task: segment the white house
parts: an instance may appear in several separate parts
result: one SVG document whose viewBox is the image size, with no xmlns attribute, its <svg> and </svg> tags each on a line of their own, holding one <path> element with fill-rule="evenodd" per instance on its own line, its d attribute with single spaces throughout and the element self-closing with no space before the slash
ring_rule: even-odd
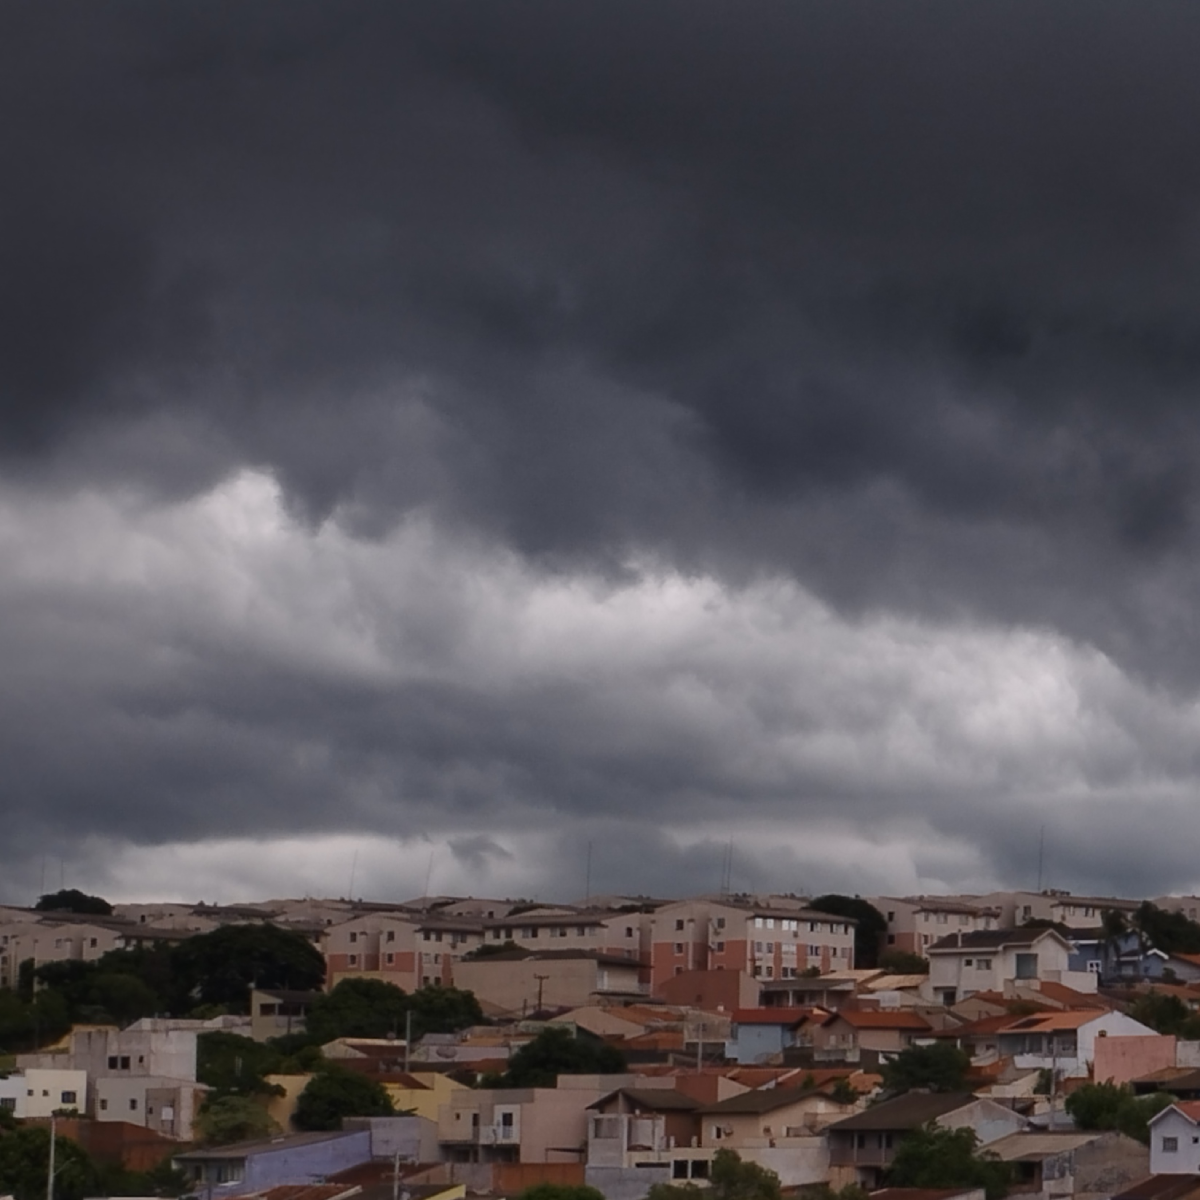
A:
<svg viewBox="0 0 1200 1200">
<path fill-rule="evenodd" d="M 5 1109 L 19 1119 L 48 1117 L 54 1113 L 69 1110 L 84 1111 L 87 1093 L 87 1076 L 84 1070 L 49 1068 L 35 1068 L 0 1078 L 0 1109 Z"/>
<path fill-rule="evenodd" d="M 1095 993 L 1097 986 L 1096 975 L 1087 971 L 1072 971 L 1068 965 L 1073 945 L 1053 928 L 1022 928 L 1013 930 L 978 930 L 955 933 L 929 946 L 926 951 L 930 964 L 929 976 L 922 989 L 922 996 L 928 1002 L 951 1006 L 979 991 L 1003 992 L 1013 985 L 1038 981 L 1058 982 L 1081 992 Z"/>
<path fill-rule="evenodd" d="M 1054 1070 L 1063 1078 L 1087 1077 L 1095 1057 L 1095 1045 L 1098 1038 L 1155 1036 L 1155 1031 L 1123 1013 L 1098 1009 L 1045 1012 L 1017 1018 L 997 1031 L 998 1054 L 1002 1057 L 1012 1057 L 1016 1068 L 1024 1070 Z"/>
<path fill-rule="evenodd" d="M 1192 1175 L 1200 1174 L 1200 1101 L 1177 1101 L 1157 1114 L 1149 1121 L 1150 1139 L 1150 1170 L 1153 1175 L 1168 1174 Z"/>
</svg>

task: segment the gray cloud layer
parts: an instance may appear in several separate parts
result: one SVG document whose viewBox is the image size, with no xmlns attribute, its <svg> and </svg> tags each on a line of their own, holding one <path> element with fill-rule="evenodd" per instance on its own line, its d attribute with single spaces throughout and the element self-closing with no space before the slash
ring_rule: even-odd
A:
<svg viewBox="0 0 1200 1200">
<path fill-rule="evenodd" d="M 1200 17 L 1169 5 L 816 4 L 514 0 L 507 4 L 116 3 L 86 9 L 40 0 L 0 14 L 6 180 L 0 203 L 0 461 L 5 479 L 0 697 L 14 895 L 49 852 L 122 889 L 121 847 L 350 834 L 443 846 L 461 881 L 572 890 L 580 845 L 629 831 L 611 887 L 686 887 L 740 837 L 754 882 L 836 885 L 835 849 L 855 886 L 1028 881 L 1028 851 L 1043 820 L 1055 833 L 1061 881 L 1156 890 L 1188 883 L 1195 847 L 1128 816 L 1151 806 L 1165 829 L 1194 795 L 1197 385 L 1197 157 L 1193 149 Z M 522 838 L 551 831 L 559 850 L 521 853 Z M 902 865 L 872 856 L 890 838 Z"/>
</svg>

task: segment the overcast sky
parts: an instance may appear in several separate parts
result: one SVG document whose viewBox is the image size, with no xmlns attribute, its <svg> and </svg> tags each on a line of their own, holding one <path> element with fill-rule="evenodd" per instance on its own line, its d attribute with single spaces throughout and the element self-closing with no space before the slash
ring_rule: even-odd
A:
<svg viewBox="0 0 1200 1200">
<path fill-rule="evenodd" d="M 431 891 L 570 899 L 591 890 L 682 894 L 717 889 L 731 843 L 734 887 L 888 893 L 1035 886 L 1044 827 L 1043 883 L 1085 891 L 1149 896 L 1200 887 L 1200 477 L 1200 8 L 1174 3 L 858 3 L 854 0 L 206 0 L 10 1 L 0 15 L 0 512 L 0 900 L 25 901 L 64 882 L 118 899 L 323 894 L 400 898 Z"/>
</svg>

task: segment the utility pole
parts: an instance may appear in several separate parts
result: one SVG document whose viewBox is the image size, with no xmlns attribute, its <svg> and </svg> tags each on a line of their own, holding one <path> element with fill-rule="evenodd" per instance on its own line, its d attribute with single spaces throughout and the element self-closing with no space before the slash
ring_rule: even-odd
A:
<svg viewBox="0 0 1200 1200">
<path fill-rule="evenodd" d="M 538 989 L 537 1012 L 540 1014 L 543 1008 L 543 995 L 544 983 L 550 976 L 546 974 L 535 974 L 535 978 L 538 982 Z"/>
<path fill-rule="evenodd" d="M 54 1200 L 54 1184 L 56 1149 L 56 1117 L 52 1114 L 50 1118 L 50 1136 L 48 1168 L 46 1191 L 46 1200 Z"/>
<path fill-rule="evenodd" d="M 393 1165 L 392 1188 L 392 1200 L 398 1200 L 399 1190 L 399 1174 L 400 1150 L 398 1149 L 394 1153 Z"/>
<path fill-rule="evenodd" d="M 409 1071 L 412 1031 L 412 1011 L 410 1007 L 406 1012 L 406 1027 L 404 1061 L 404 1068 L 406 1075 Z"/>
</svg>

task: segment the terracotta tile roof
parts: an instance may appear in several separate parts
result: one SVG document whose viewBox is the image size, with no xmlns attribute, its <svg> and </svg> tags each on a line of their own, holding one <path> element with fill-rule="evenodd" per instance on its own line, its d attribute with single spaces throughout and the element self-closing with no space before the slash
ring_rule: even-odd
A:
<svg viewBox="0 0 1200 1200">
<path fill-rule="evenodd" d="M 856 1029 L 900 1029 L 928 1031 L 932 1028 L 928 1021 L 914 1012 L 898 1010 L 894 1011 L 858 1009 L 845 1009 L 826 1018 L 821 1024 L 827 1025 L 841 1019 Z"/>
<path fill-rule="evenodd" d="M 1081 992 L 1054 981 L 1044 981 L 1039 984 L 1038 991 L 1047 998 L 1074 1008 L 1103 1008 L 1111 1010 L 1113 1006 L 1095 993 L 1087 993 Z"/>
<path fill-rule="evenodd" d="M 1041 1013 L 1012 1019 L 1000 1032 L 1045 1032 L 1074 1030 L 1089 1022 L 1107 1014 L 1109 1010 L 1093 1008 Z"/>
<path fill-rule="evenodd" d="M 802 1023 L 814 1015 L 815 1010 L 810 1007 L 762 1007 L 734 1010 L 731 1019 L 734 1024 L 779 1025 L 791 1027 Z"/>
<path fill-rule="evenodd" d="M 819 1095 L 826 1099 L 817 1089 L 804 1087 L 788 1088 L 772 1087 L 752 1090 L 705 1107 L 702 1111 L 706 1114 L 761 1114 L 785 1107 L 811 1097 Z"/>
<path fill-rule="evenodd" d="M 1200 1101 L 1177 1101 L 1152 1118 L 1152 1122 L 1158 1120 L 1163 1114 L 1173 1108 L 1181 1113 L 1194 1124 L 1200 1124 Z"/>
<path fill-rule="evenodd" d="M 1159 1174 L 1150 1176 L 1129 1188 L 1113 1196 L 1112 1200 L 1181 1200 L 1200 1192 L 1200 1178 L 1194 1175 L 1168 1174 Z"/>
</svg>

